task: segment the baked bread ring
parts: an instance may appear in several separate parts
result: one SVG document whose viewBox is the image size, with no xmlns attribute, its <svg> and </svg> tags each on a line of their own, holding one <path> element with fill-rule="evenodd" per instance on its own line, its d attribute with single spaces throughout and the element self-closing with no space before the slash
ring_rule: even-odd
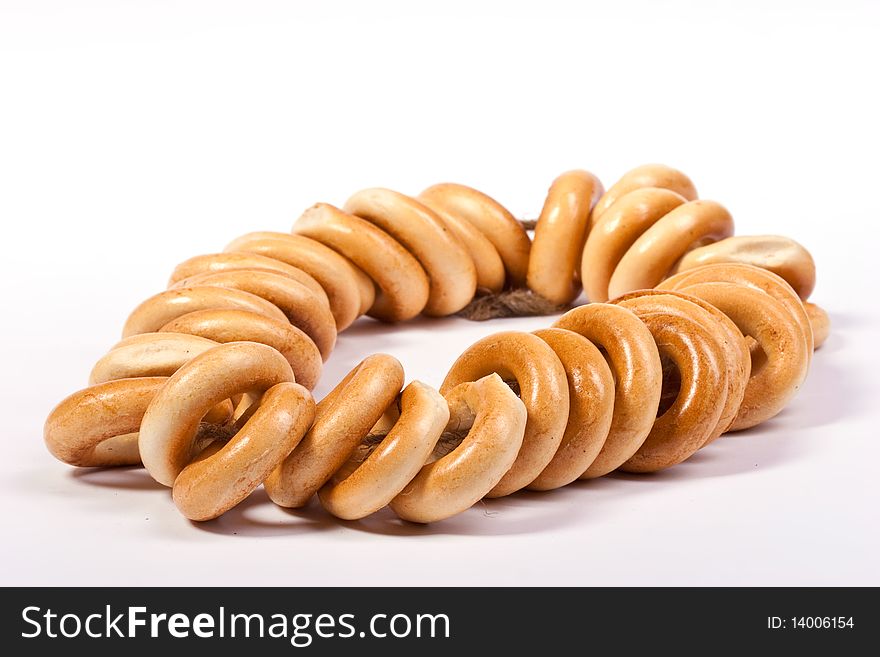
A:
<svg viewBox="0 0 880 657">
<path fill-rule="evenodd" d="M 154 479 L 165 486 L 173 486 L 179 474 L 199 453 L 206 445 L 197 441 L 200 423 L 207 412 L 218 403 L 241 394 L 252 394 L 259 396 L 277 383 L 294 383 L 294 376 L 289 364 L 279 352 L 265 345 L 248 342 L 238 342 L 220 345 L 197 356 L 172 375 L 156 395 L 144 415 L 140 428 L 139 446 L 144 466 Z M 243 469 L 249 464 L 241 463 Z"/>
<path fill-rule="evenodd" d="M 532 490 L 550 490 L 564 486 L 580 478 L 598 456 L 609 433 L 613 416 L 615 391 L 613 374 L 601 353 L 589 340 L 578 334 L 564 329 L 550 328 L 533 332 L 553 349 L 565 369 L 569 388 L 570 408 L 566 428 L 560 445 L 550 462 L 536 479 L 527 486 Z"/>
<path fill-rule="evenodd" d="M 375 301 L 375 286 L 371 279 L 348 259 L 321 243 L 304 236 L 277 232 L 253 232 L 239 237 L 226 246 L 226 251 L 236 253 L 252 253 L 296 267 L 312 276 L 326 292 L 339 331 L 344 330 L 359 316 L 367 312 Z"/>
<path fill-rule="evenodd" d="M 419 472 L 429 458 L 449 419 L 449 409 L 445 400 L 436 390 L 418 381 L 413 381 L 401 392 L 399 418 L 384 438 L 364 460 L 351 459 L 340 468 L 319 491 L 319 497 L 324 508 L 337 517 L 349 520 L 362 518 L 388 505 Z"/>
<path fill-rule="evenodd" d="M 730 429 L 739 430 L 754 426 L 776 415 L 797 391 L 806 378 L 810 360 L 810 352 L 800 327 L 781 303 L 762 290 L 726 282 L 688 284 L 678 289 L 682 292 L 703 299 L 719 309 L 733 321 L 743 334 L 754 339 L 760 349 L 758 358 L 753 358 L 751 373 L 738 414 Z"/>
<path fill-rule="evenodd" d="M 144 377 L 108 381 L 81 390 L 67 397 L 50 412 L 44 427 L 44 440 L 50 452 L 58 459 L 71 465 L 83 467 L 102 467 L 140 464 L 141 460 L 138 450 L 138 431 L 145 411 L 157 392 L 166 383 L 166 377 Z"/>
<path fill-rule="evenodd" d="M 658 188 L 670 190 L 681 196 L 687 201 L 692 201 L 698 198 L 696 189 L 692 181 L 684 173 L 668 166 L 659 164 L 647 164 L 635 168 L 627 172 L 611 187 L 604 194 L 595 205 L 591 219 L 595 223 L 607 209 L 625 195 L 637 189 L 650 188 Z"/>
<path fill-rule="evenodd" d="M 611 424 L 608 435 L 597 457 L 580 477 L 586 479 L 602 476 L 616 470 L 633 456 L 644 442 L 653 427 L 659 405 L 662 387 L 662 368 L 659 354 L 651 333 L 642 321 L 630 310 L 621 306 L 606 304 L 591 304 L 573 309 L 557 320 L 552 327 L 566 329 L 586 338 L 604 352 L 615 381 L 615 394 Z"/>
<path fill-rule="evenodd" d="M 784 279 L 801 299 L 807 299 L 815 287 L 816 277 L 815 263 L 811 255 L 802 245 L 788 237 L 769 235 L 750 235 L 746 236 L 734 236 L 694 249 L 682 257 L 675 268 L 675 272 L 684 271 L 707 264 L 728 263 L 737 263 L 753 265 L 772 272 Z"/>
<path fill-rule="evenodd" d="M 213 339 L 192 335 L 184 335 L 177 333 L 146 333 L 132 336 L 119 342 L 95 364 L 89 377 L 89 386 L 125 378 L 144 377 L 168 377 L 195 356 L 218 345 Z"/>
<path fill-rule="evenodd" d="M 83 467 L 102 467 L 139 464 L 138 431 L 143 415 L 151 399 L 170 376 L 193 357 L 214 347 L 218 343 L 200 337 L 170 333 L 150 333 L 129 337 L 118 343 L 96 363 L 89 378 L 89 387 L 72 394 L 53 409 L 44 426 L 44 439 L 51 453 L 64 462 Z M 233 407 L 229 400 L 223 400 L 205 414 L 204 421 L 208 424 L 224 424 L 232 417 Z"/>
<path fill-rule="evenodd" d="M 213 442 L 180 471 L 173 484 L 173 499 L 180 511 L 190 520 L 201 521 L 216 518 L 243 500 L 267 477 L 301 440 L 314 419 L 315 405 L 310 393 L 303 387 L 295 383 L 282 381 L 271 386 L 263 393 L 244 423 L 227 443 Z M 270 381 L 270 377 L 256 384 L 261 387 Z M 248 387 L 256 382 L 248 381 Z"/>
<path fill-rule="evenodd" d="M 520 397 L 526 408 L 528 416 L 522 447 L 515 461 L 496 486 L 488 493 L 488 497 L 498 497 L 510 494 L 531 484 L 550 463 L 562 440 L 569 417 L 569 392 L 566 372 L 550 345 L 539 337 L 528 333 L 507 331 L 497 333 L 476 342 L 458 357 L 443 381 L 439 392 L 444 395 L 461 383 L 475 381 L 493 373 L 517 383 Z"/>
<path fill-rule="evenodd" d="M 478 292 L 498 293 L 502 291 L 505 286 L 507 275 L 504 262 L 492 242 L 479 230 L 475 226 L 458 214 L 449 210 L 443 205 L 434 199 L 432 194 L 434 188 L 430 188 L 416 198 L 421 203 L 432 210 L 458 239 L 466 249 L 475 266 L 477 279 L 476 284 Z"/>
<path fill-rule="evenodd" d="M 581 276 L 583 286 L 589 300 L 595 302 L 606 302 L 609 298 L 609 285 L 616 268 L 624 256 L 642 234 L 673 210 L 687 202 L 684 197 L 670 190 L 658 188 L 642 188 L 628 193 L 597 218 L 594 211 L 592 227 L 583 250 Z"/>
<path fill-rule="evenodd" d="M 278 307 L 256 295 L 235 289 L 210 286 L 198 286 L 189 288 L 173 288 L 150 297 L 135 308 L 129 316 L 123 329 L 123 338 L 139 334 L 156 332 L 170 322 L 188 313 L 200 310 L 217 309 L 238 309 L 251 311 L 282 321 L 287 321 L 286 316 Z"/>
<path fill-rule="evenodd" d="M 684 461 L 718 434 L 728 390 L 728 367 L 725 361 L 724 341 L 726 337 L 711 314 L 696 304 L 680 297 L 669 295 L 647 295 L 628 298 L 617 303 L 631 311 L 646 325 L 653 337 L 659 353 L 672 361 L 680 374 L 680 390 L 671 406 L 657 417 L 648 436 L 635 454 L 620 467 L 628 472 L 654 472 Z"/>
<path fill-rule="evenodd" d="M 318 382 L 322 369 L 322 356 L 314 341 L 300 329 L 286 321 L 282 321 L 246 310 L 213 309 L 190 312 L 162 326 L 161 331 L 198 336 L 209 339 L 215 343 L 224 343 L 246 341 L 262 343 L 274 348 L 282 354 L 291 366 L 297 382 L 311 391 Z"/>
<path fill-rule="evenodd" d="M 403 519 L 413 522 L 426 523 L 445 519 L 469 508 L 479 500 L 497 490 L 504 477 L 513 466 L 521 449 L 527 421 L 526 409 L 523 403 L 496 373 L 472 382 L 465 382 L 451 388 L 445 395 L 450 415 L 449 428 L 455 431 L 467 430 L 467 435 L 458 447 L 441 458 L 422 467 L 415 478 L 390 503 L 392 510 Z"/>
<path fill-rule="evenodd" d="M 371 316 L 387 321 L 401 321 L 413 318 L 423 310 L 428 301 L 429 291 L 428 277 L 418 260 L 389 235 L 369 222 L 327 204 L 317 204 L 304 212 L 293 227 L 294 233 L 308 237 L 334 249 L 352 261 L 374 281 L 380 291 L 368 312 Z"/>
<path fill-rule="evenodd" d="M 243 253 L 224 253 L 210 254 L 193 257 L 177 266 L 170 277 L 168 287 L 189 287 L 198 283 L 190 280 L 203 275 L 233 271 L 267 271 L 286 276 L 300 283 L 308 288 L 315 294 L 329 304 L 329 299 L 324 289 L 316 279 L 303 270 L 278 260 L 253 253 Z"/>
<path fill-rule="evenodd" d="M 581 275 L 588 298 L 592 301 L 603 302 L 631 291 L 654 287 L 669 274 L 679 260 L 691 249 L 729 237 L 733 232 L 733 221 L 726 209 L 713 201 L 697 201 L 697 192 L 691 180 L 680 171 L 661 165 L 646 165 L 629 171 L 599 199 L 591 215 L 590 225 L 581 263 Z"/>
<path fill-rule="evenodd" d="M 663 290 L 671 289 L 678 290 L 697 283 L 727 282 L 754 288 L 768 294 L 782 304 L 800 328 L 807 349 L 810 353 L 814 348 L 811 323 L 802 302 L 791 287 L 782 278 L 771 272 L 752 265 L 737 263 L 719 263 L 721 264 L 706 265 L 675 274 L 656 287 Z"/>
<path fill-rule="evenodd" d="M 343 210 L 372 223 L 390 235 L 416 257 L 428 275 L 430 288 L 428 300 L 423 310 L 425 314 L 433 316 L 445 316 L 459 311 L 473 299 L 477 282 L 475 265 L 463 245 L 455 235 L 431 209 L 412 198 L 388 189 L 375 188 L 358 191 L 347 200 Z"/>
<path fill-rule="evenodd" d="M 525 229 L 502 205 L 487 195 L 464 185 L 449 183 L 442 183 L 427 188 L 418 197 L 420 201 L 433 209 L 442 208 L 447 213 L 460 218 L 476 228 L 492 245 L 503 262 L 510 288 L 526 286 L 526 281 L 531 244 Z"/>
<path fill-rule="evenodd" d="M 751 355 L 748 342 L 744 337 L 735 323 L 726 315 L 713 305 L 697 297 L 670 290 L 659 290 L 653 289 L 632 292 L 617 298 L 611 302 L 620 305 L 624 301 L 645 296 L 660 295 L 672 295 L 697 305 L 711 315 L 718 328 L 723 334 L 715 336 L 721 339 L 724 352 L 723 361 L 728 368 L 726 399 L 715 434 L 709 438 L 710 442 L 730 429 L 739 411 L 751 371 Z M 677 368 L 674 372 L 664 366 L 664 379 L 659 412 L 663 413 L 678 394 L 680 385 Z M 671 383 L 667 380 L 667 373 L 672 374 L 674 379 Z M 665 360 L 661 354 L 661 363 Z M 669 359 L 665 359 L 671 366 Z"/>
<path fill-rule="evenodd" d="M 346 376 L 317 406 L 315 420 L 302 442 L 264 482 L 269 497 L 281 507 L 296 508 L 305 505 L 345 462 L 397 397 L 403 385 L 403 368 L 395 358 L 383 354 L 375 354 L 365 359 Z"/>
<path fill-rule="evenodd" d="M 283 312 L 289 323 L 303 331 L 316 345 L 324 360 L 328 359 L 335 343 L 337 333 L 335 321 L 330 310 L 326 295 L 322 289 L 320 295 L 315 293 L 308 287 L 291 278 L 268 270 L 233 270 L 201 274 L 182 282 L 188 286 L 216 286 L 229 289 L 236 289 L 256 295 L 275 305 Z"/>
<path fill-rule="evenodd" d="M 680 258 L 693 246 L 720 240 L 733 234 L 733 219 L 724 207 L 712 201 L 694 200 L 679 206 L 661 218 L 641 235 L 619 261 L 609 283 L 608 294 L 612 298 L 633 290 L 654 287 L 666 277 Z"/>
<path fill-rule="evenodd" d="M 603 192 L 601 181 L 588 171 L 577 170 L 563 173 L 552 183 L 539 218 L 536 223 L 528 266 L 527 285 L 534 292 L 555 304 L 564 305 L 574 300 L 582 290 L 577 277 L 592 206 Z"/>
<path fill-rule="evenodd" d="M 131 377 L 96 384 L 72 394 L 56 406 L 50 414 L 44 427 L 44 440 L 50 452 L 62 462 L 79 467 L 107 467 L 141 465 L 138 443 L 138 431 L 144 412 L 155 393 L 164 385 L 168 377 Z M 223 426 L 233 415 L 233 406 L 229 400 L 225 400 L 211 409 L 204 417 L 204 427 Z"/>
<path fill-rule="evenodd" d="M 175 268 L 167 290 L 138 305 L 126 323 L 123 339 L 93 367 L 89 387 L 67 398 L 50 413 L 43 436 L 50 451 L 61 460 L 84 467 L 143 463 L 157 481 L 172 488 L 174 502 L 187 518 L 200 521 L 218 517 L 263 483 L 271 499 L 283 507 L 303 507 L 316 492 L 327 511 L 345 519 L 361 519 L 388 504 L 402 519 L 426 523 L 455 515 L 482 498 L 503 496 L 521 489 L 548 490 L 615 471 L 652 472 L 677 464 L 726 431 L 751 427 L 777 414 L 804 381 L 813 351 L 827 336 L 829 320 L 823 309 L 802 301 L 814 287 L 816 266 L 804 248 L 786 237 L 762 236 L 730 238 L 733 220 L 720 204 L 697 200 L 694 185 L 683 173 L 657 164 L 630 170 L 597 201 L 602 185 L 587 171 L 564 172 L 551 186 L 531 245 L 525 227 L 497 202 L 472 188 L 448 183 L 427 188 L 417 199 L 381 188 L 355 193 L 343 210 L 321 203 L 304 212 L 291 233 L 257 232 L 238 237 L 223 253 L 194 257 Z M 502 332 L 480 340 L 456 359 L 439 392 L 416 380 L 404 389 L 403 367 L 391 356 L 377 354 L 362 361 L 316 408 L 310 393 L 340 331 L 365 313 L 389 321 L 459 312 L 468 318 L 545 313 L 575 300 L 581 282 L 593 303 L 568 312 L 551 327 L 534 333 Z"/>
</svg>

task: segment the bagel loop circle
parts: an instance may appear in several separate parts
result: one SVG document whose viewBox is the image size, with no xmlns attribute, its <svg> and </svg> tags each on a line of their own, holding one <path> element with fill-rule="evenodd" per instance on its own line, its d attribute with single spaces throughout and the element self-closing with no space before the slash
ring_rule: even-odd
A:
<svg viewBox="0 0 880 657">
<path fill-rule="evenodd" d="M 321 202 L 305 210 L 288 233 L 264 231 L 243 234 L 220 252 L 198 255 L 177 265 L 166 287 L 130 312 L 120 341 L 95 363 L 85 388 L 68 396 L 49 413 L 43 437 L 52 456 L 77 467 L 143 466 L 187 518 L 201 522 L 220 516 L 263 485 L 271 501 L 285 508 L 301 508 L 316 498 L 328 512 L 344 520 L 358 521 L 387 507 L 405 521 L 424 523 L 450 518 L 480 501 L 524 490 L 546 491 L 619 471 L 647 474 L 677 465 L 728 432 L 751 428 L 777 415 L 804 384 L 814 352 L 830 335 L 829 313 L 808 300 L 816 281 L 816 266 L 808 250 L 790 238 L 773 235 L 734 236 L 733 217 L 720 203 L 699 198 L 691 178 L 671 167 L 655 164 L 633 168 L 607 189 L 590 171 L 570 170 L 554 179 L 532 230 L 485 192 L 457 183 L 437 183 L 412 196 L 381 187 L 358 191 L 339 207 Z M 387 323 L 467 313 L 472 303 L 505 304 L 516 314 L 524 294 L 566 311 L 549 326 L 532 332 L 500 331 L 476 341 L 452 363 L 439 388 L 406 378 L 402 364 L 390 354 L 366 356 L 317 404 L 311 394 L 342 333 L 365 315 Z"/>
</svg>

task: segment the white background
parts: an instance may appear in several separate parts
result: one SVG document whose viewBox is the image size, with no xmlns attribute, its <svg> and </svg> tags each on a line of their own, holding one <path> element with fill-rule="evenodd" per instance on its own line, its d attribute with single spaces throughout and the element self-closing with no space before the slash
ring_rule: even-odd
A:
<svg viewBox="0 0 880 657">
<path fill-rule="evenodd" d="M 0 208 L 3 317 L 0 329 L 4 403 L 0 490 L 1 584 L 879 584 L 878 469 L 880 462 L 876 271 L 878 195 L 880 3 L 864 2 L 437 2 L 1 2 L 0 7 Z M 414 193 L 435 181 L 454 180 L 484 189 L 520 216 L 537 216 L 552 177 L 569 168 L 590 168 L 609 185 L 629 167 L 656 160 L 688 171 L 703 196 L 730 208 L 740 233 L 791 234 L 814 252 L 820 280 L 813 298 L 831 312 L 834 335 L 815 357 L 810 379 L 799 396 L 779 417 L 756 430 L 724 438 L 686 463 L 654 477 L 613 476 L 546 494 L 522 494 L 476 507 L 455 519 L 426 527 L 401 524 L 387 511 L 360 523 L 340 523 L 314 505 L 302 512 L 283 512 L 260 492 L 216 522 L 191 525 L 142 471 L 78 472 L 52 459 L 41 441 L 43 419 L 57 401 L 82 386 L 93 363 L 116 339 L 130 309 L 163 287 L 174 264 L 190 256 L 219 250 L 235 236 L 255 229 L 286 230 L 301 210 L 319 200 L 340 204 L 358 188 L 379 185 Z M 365 354 L 384 350 L 402 359 L 408 375 L 438 386 L 452 360 L 473 340 L 502 328 L 534 329 L 550 324 L 549 317 L 473 324 L 458 320 L 418 321 L 392 329 L 367 320 L 344 334 L 325 371 L 319 397 Z"/>
</svg>

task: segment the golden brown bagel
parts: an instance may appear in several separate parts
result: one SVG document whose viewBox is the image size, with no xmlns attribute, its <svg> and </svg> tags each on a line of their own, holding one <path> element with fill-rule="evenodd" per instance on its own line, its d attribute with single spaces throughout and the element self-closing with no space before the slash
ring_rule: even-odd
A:
<svg viewBox="0 0 880 657">
<path fill-rule="evenodd" d="M 226 251 L 234 253 L 253 253 L 297 268 L 307 273 L 319 283 L 326 293 L 339 331 L 345 330 L 359 315 L 366 313 L 373 305 L 375 298 L 375 287 L 373 281 L 347 258 L 321 243 L 304 236 L 275 232 L 254 232 L 241 236 L 226 246 Z"/>
<path fill-rule="evenodd" d="M 311 288 L 283 274 L 266 270 L 230 270 L 200 274 L 184 281 L 191 286 L 215 286 L 223 288 L 239 290 L 253 294 L 273 304 L 283 312 L 289 323 L 303 331 L 315 343 L 324 360 L 328 358 L 334 347 L 337 333 L 335 321 L 330 310 L 328 298 L 319 286 L 320 294 L 313 292 Z"/>
<path fill-rule="evenodd" d="M 205 446 L 197 441 L 199 425 L 206 413 L 218 403 L 243 393 L 259 395 L 278 383 L 294 383 L 294 376 L 289 364 L 279 352 L 265 345 L 248 342 L 236 342 L 217 346 L 197 356 L 172 375 L 156 394 L 145 413 L 140 428 L 139 446 L 142 460 L 150 475 L 163 485 L 172 486 L 180 473 L 199 453 Z"/>
<path fill-rule="evenodd" d="M 536 479 L 527 486 L 532 490 L 551 490 L 568 484 L 582 476 L 600 453 L 609 433 L 613 416 L 614 402 L 614 378 L 608 365 L 601 353 L 589 340 L 574 332 L 556 328 L 550 328 L 533 332 L 553 349 L 566 371 L 569 389 L 570 408 L 566 428 L 560 445 L 550 462 Z"/>
<path fill-rule="evenodd" d="M 618 468 L 630 459 L 642 445 L 652 429 L 659 404 L 662 386 L 662 365 L 652 334 L 642 321 L 631 311 L 621 306 L 605 304 L 589 304 L 568 312 L 552 325 L 556 328 L 567 329 L 585 337 L 605 353 L 615 381 L 615 397 L 611 424 L 608 436 L 598 456 L 583 474 L 582 479 L 602 476 Z"/>
<path fill-rule="evenodd" d="M 371 514 L 389 504 L 415 477 L 428 459 L 449 420 L 449 409 L 445 400 L 435 389 L 415 380 L 403 390 L 400 396 L 400 415 L 392 428 L 381 442 L 363 462 L 353 464 L 348 468 L 344 465 L 319 491 L 320 502 L 331 514 L 344 519 L 359 519 Z"/>
<path fill-rule="evenodd" d="M 465 382 L 450 389 L 446 395 L 450 413 L 450 428 L 457 431 L 468 430 L 467 435 L 458 447 L 441 458 L 422 467 L 418 474 L 391 502 L 391 507 L 402 519 L 423 523 L 438 521 L 463 511 L 498 488 L 500 482 L 513 465 L 520 450 L 527 420 L 525 406 L 496 373 L 472 382 Z"/>
<path fill-rule="evenodd" d="M 332 476 L 348 459 L 352 452 L 362 441 L 398 395 L 403 384 L 403 370 L 397 359 L 383 354 L 376 354 L 365 359 L 342 380 L 317 406 L 314 422 L 302 441 L 264 483 L 271 500 L 280 506 L 292 508 L 303 506 Z"/>
<path fill-rule="evenodd" d="M 531 290 L 555 304 L 564 305 L 574 300 L 580 292 L 581 286 L 577 276 L 592 207 L 603 191 L 601 182 L 591 173 L 579 170 L 565 172 L 555 180 L 549 190 L 540 216 L 536 223 L 529 261 L 527 284 Z"/>
<path fill-rule="evenodd" d="M 312 239 L 332 248 L 352 261 L 372 279 L 380 291 L 368 312 L 371 316 L 388 321 L 400 321 L 413 318 L 425 309 L 429 296 L 429 279 L 420 263 L 412 254 L 385 232 L 368 221 L 326 204 L 318 204 L 304 212 L 292 228 L 295 233 Z"/>
<path fill-rule="evenodd" d="M 141 462 L 138 450 L 137 435 L 146 408 L 166 381 L 166 377 L 143 377 L 109 381 L 95 385 L 72 394 L 57 405 L 48 416 L 44 429 L 44 440 L 50 452 L 58 459 L 68 464 L 83 467 L 133 465 Z"/>
<path fill-rule="evenodd" d="M 494 247 L 506 270 L 508 282 L 511 287 L 523 287 L 526 283 L 530 250 L 531 246 L 527 233 L 516 219 L 500 204 L 492 198 L 472 188 L 460 184 L 442 183 L 428 188 L 419 195 L 419 200 L 433 208 L 440 208 L 474 226 Z"/>
<path fill-rule="evenodd" d="M 475 381 L 496 372 L 504 379 L 516 382 L 528 415 L 522 447 L 513 465 L 489 493 L 489 497 L 498 497 L 510 494 L 532 483 L 550 463 L 562 440 L 569 414 L 569 392 L 565 369 L 551 347 L 539 337 L 531 334 L 509 331 L 494 334 L 473 344 L 454 362 L 439 391 L 444 395 L 461 383 Z"/>
<path fill-rule="evenodd" d="M 666 165 L 656 164 L 648 164 L 634 168 L 622 176 L 613 186 L 609 188 L 596 204 L 593 213 L 593 221 L 597 220 L 608 208 L 626 194 L 638 189 L 649 188 L 667 189 L 681 196 L 687 201 L 697 200 L 697 191 L 692 181 L 683 173 Z"/>
<path fill-rule="evenodd" d="M 414 255 L 423 267 L 429 278 L 429 298 L 422 312 L 434 316 L 445 316 L 459 311 L 473 299 L 477 281 L 475 266 L 464 246 L 456 236 L 432 210 L 415 199 L 391 190 L 377 188 L 360 191 L 350 197 L 344 207 L 345 211 L 369 221 L 390 235 Z"/>
<path fill-rule="evenodd" d="M 753 265 L 772 272 L 783 278 L 802 299 L 807 299 L 815 286 L 816 278 L 815 264 L 811 255 L 802 245 L 787 237 L 771 235 L 750 235 L 746 236 L 733 236 L 695 249 L 684 255 L 676 266 L 675 271 L 684 271 L 707 264 L 726 263 L 739 263 Z"/>
<path fill-rule="evenodd" d="M 653 472 L 680 463 L 698 450 L 719 432 L 728 391 L 728 369 L 725 360 L 724 333 L 711 314 L 698 305 L 680 297 L 669 295 L 646 295 L 632 297 L 616 302 L 621 306 L 631 310 L 647 327 L 655 340 L 659 353 L 672 361 L 680 374 L 680 390 L 671 406 L 656 419 L 649 434 L 637 452 L 620 467 L 629 472 Z"/>
</svg>

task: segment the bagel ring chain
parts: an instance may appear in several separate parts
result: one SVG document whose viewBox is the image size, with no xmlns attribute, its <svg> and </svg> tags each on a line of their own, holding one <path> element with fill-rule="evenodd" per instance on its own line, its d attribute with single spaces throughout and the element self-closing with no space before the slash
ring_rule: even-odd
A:
<svg viewBox="0 0 880 657">
<path fill-rule="evenodd" d="M 326 509 L 343 518 L 360 518 L 388 504 L 405 519 L 428 522 L 462 511 L 484 496 L 503 496 L 525 487 L 542 491 L 621 469 L 645 473 L 678 463 L 727 430 L 750 427 L 778 413 L 805 378 L 812 350 L 827 334 L 827 314 L 802 300 L 812 289 L 816 272 L 808 252 L 788 238 L 729 238 L 733 223 L 721 205 L 701 200 L 685 175 L 658 164 L 634 169 L 603 195 L 600 181 L 584 171 L 567 172 L 553 182 L 531 242 L 519 222 L 493 199 L 462 185 L 434 185 L 415 199 L 381 188 L 357 193 L 341 210 L 323 203 L 308 209 L 292 233 L 251 233 L 232 242 L 224 253 L 194 257 L 175 268 L 168 290 L 145 301 L 128 317 L 121 342 L 96 364 L 87 388 L 61 402 L 46 421 L 45 438 L 51 452 L 65 462 L 85 467 L 143 463 L 155 480 L 174 488 L 174 500 L 186 516 L 200 521 L 221 515 L 263 482 L 271 498 L 282 506 L 302 506 L 317 492 Z M 581 280 L 591 298 L 604 301 L 612 290 L 620 299 L 576 308 L 550 328 L 532 334 L 502 333 L 477 342 L 456 362 L 439 392 L 417 381 L 402 390 L 403 370 L 391 356 L 376 355 L 365 360 L 316 408 L 310 394 L 340 332 L 363 313 L 394 322 L 422 313 L 442 316 L 460 311 L 479 290 L 493 294 L 524 284 L 540 297 L 566 305 L 579 294 Z M 382 441 L 364 442 L 394 410 L 397 416 Z M 450 431 L 458 437 L 445 454 L 431 454 Z M 633 292 L 660 284 L 662 290 Z"/>
</svg>

